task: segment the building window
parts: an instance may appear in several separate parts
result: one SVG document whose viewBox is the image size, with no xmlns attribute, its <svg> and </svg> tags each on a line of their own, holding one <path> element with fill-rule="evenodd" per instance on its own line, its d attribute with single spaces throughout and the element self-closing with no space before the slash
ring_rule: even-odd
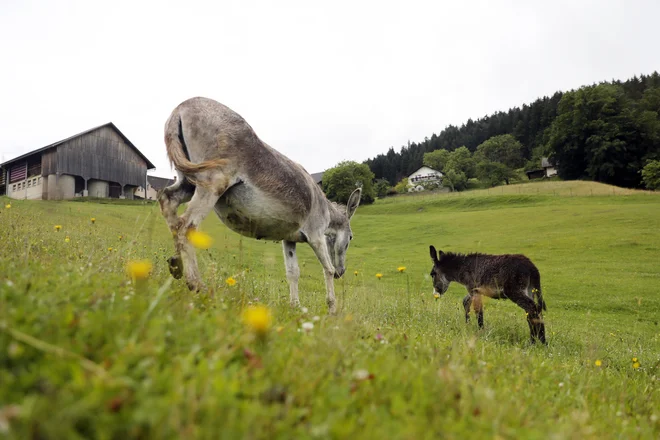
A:
<svg viewBox="0 0 660 440">
<path fill-rule="evenodd" d="M 37 178 L 34 178 L 33 181 L 33 186 L 36 186 L 37 184 Z"/>
<path fill-rule="evenodd" d="M 27 182 L 27 186 L 28 188 L 31 187 L 31 182 L 33 181 L 29 180 Z"/>
<path fill-rule="evenodd" d="M 16 185 L 15 183 L 12 187 L 12 191 L 16 191 Z"/>
</svg>

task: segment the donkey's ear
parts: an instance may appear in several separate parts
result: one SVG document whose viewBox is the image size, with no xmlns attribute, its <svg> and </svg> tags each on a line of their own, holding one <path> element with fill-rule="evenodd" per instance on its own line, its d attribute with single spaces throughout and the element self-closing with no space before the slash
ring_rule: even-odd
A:
<svg viewBox="0 0 660 440">
<path fill-rule="evenodd" d="M 430 255 L 431 257 L 434 262 L 438 262 L 438 256 L 435 248 L 432 244 L 430 247 Z"/>
<path fill-rule="evenodd" d="M 347 203 L 346 213 L 348 218 L 351 219 L 360 203 L 361 193 L 361 188 L 358 188 L 351 194 Z"/>
</svg>

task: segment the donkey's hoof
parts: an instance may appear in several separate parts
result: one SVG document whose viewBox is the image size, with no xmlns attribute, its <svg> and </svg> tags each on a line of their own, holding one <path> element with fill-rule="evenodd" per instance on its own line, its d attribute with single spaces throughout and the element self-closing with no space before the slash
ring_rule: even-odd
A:
<svg viewBox="0 0 660 440">
<path fill-rule="evenodd" d="M 290 301 L 290 307 L 296 309 L 301 307 L 301 304 L 299 300 L 294 300 L 296 301 Z"/>
<path fill-rule="evenodd" d="M 167 259 L 170 273 L 174 279 L 178 279 L 182 278 L 183 274 L 183 265 L 180 257 L 176 256 L 173 256 Z"/>
<path fill-rule="evenodd" d="M 197 292 L 204 290 L 205 286 L 204 284 L 198 281 L 189 281 L 188 280 L 187 285 L 190 291 Z"/>
<path fill-rule="evenodd" d="M 333 302 L 328 302 L 328 313 L 331 315 L 336 315 L 337 311 L 336 304 Z"/>
</svg>

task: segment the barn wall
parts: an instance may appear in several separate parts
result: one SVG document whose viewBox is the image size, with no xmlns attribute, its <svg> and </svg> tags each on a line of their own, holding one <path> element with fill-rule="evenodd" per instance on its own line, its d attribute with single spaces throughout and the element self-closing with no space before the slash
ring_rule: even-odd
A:
<svg viewBox="0 0 660 440">
<path fill-rule="evenodd" d="M 53 148 L 42 153 L 41 158 L 41 162 L 42 170 L 41 172 L 42 176 L 47 176 L 51 174 L 56 174 L 57 170 L 57 149 Z"/>
<path fill-rule="evenodd" d="M 82 176 L 86 179 L 95 179 L 127 185 L 140 186 L 145 181 L 147 169 L 146 163 L 111 127 L 102 127 L 102 128 L 67 141 L 57 147 L 57 153 L 56 164 L 58 173 Z"/>
</svg>

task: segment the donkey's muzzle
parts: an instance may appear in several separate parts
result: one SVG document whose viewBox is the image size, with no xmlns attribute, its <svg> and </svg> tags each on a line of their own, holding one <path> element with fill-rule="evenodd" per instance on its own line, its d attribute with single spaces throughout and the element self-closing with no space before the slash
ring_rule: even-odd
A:
<svg viewBox="0 0 660 440">
<path fill-rule="evenodd" d="M 337 279 L 341 278 L 345 272 L 345 269 L 340 269 L 342 270 L 335 269 L 334 278 Z"/>
<path fill-rule="evenodd" d="M 180 279 L 183 275 L 183 265 L 180 256 L 173 256 L 168 259 L 168 267 L 172 277 L 176 279 Z"/>
</svg>

